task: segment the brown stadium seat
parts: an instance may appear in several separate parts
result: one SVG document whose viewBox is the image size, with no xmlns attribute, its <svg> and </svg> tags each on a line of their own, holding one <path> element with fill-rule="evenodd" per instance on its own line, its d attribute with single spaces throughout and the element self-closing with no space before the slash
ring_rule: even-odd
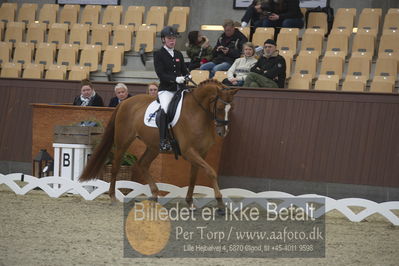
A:
<svg viewBox="0 0 399 266">
<path fill-rule="evenodd" d="M 282 28 L 277 38 L 277 49 L 281 51 L 291 51 L 295 55 L 297 52 L 298 39 L 299 31 L 297 28 L 293 29 L 289 28 Z"/>
<path fill-rule="evenodd" d="M 359 77 L 351 76 L 349 77 L 347 77 L 343 83 L 342 87 L 342 91 L 347 91 L 360 92 L 364 92 L 366 84 L 366 83 L 359 79 L 355 79 Z"/>
<path fill-rule="evenodd" d="M 311 88 L 311 84 L 312 80 L 309 76 L 294 74 L 290 79 L 288 83 L 288 89 L 307 90 L 308 90 Z"/>
<path fill-rule="evenodd" d="M 342 29 L 334 28 L 330 31 L 330 35 L 333 34 L 342 34 L 348 37 L 349 38 L 351 36 L 352 32 L 352 30 L 346 29 L 340 28 Z"/>
<path fill-rule="evenodd" d="M 324 31 L 324 35 L 326 33 L 328 29 L 327 18 L 327 14 L 323 12 L 312 12 L 310 13 L 309 14 L 307 24 L 307 28 L 316 28 L 320 29 Z"/>
<path fill-rule="evenodd" d="M 394 58 L 398 60 L 399 60 L 399 32 L 398 34 L 394 34 L 382 35 L 379 43 L 378 56 L 379 57 Z"/>
<path fill-rule="evenodd" d="M 301 47 L 301 51 L 300 54 L 305 52 L 306 53 L 311 53 L 318 57 L 321 55 L 324 36 L 322 35 L 313 33 L 305 32 L 305 33 L 302 37 Z"/>
<path fill-rule="evenodd" d="M 15 63 L 19 63 L 21 64 L 24 69 L 26 65 L 26 64 L 30 64 L 33 58 L 34 46 L 34 44 L 32 43 L 21 42 L 16 44 L 13 58 L 13 62 Z"/>
<path fill-rule="evenodd" d="M 88 67 L 90 72 L 93 72 L 98 70 L 99 61 L 101 52 L 101 47 L 98 45 L 85 45 L 82 50 L 80 56 L 79 65 L 84 67 Z"/>
<path fill-rule="evenodd" d="M 21 64 L 17 63 L 14 63 L 8 62 L 2 64 L 1 74 L 0 77 L 16 78 L 20 78 L 21 76 L 22 67 Z"/>
<path fill-rule="evenodd" d="M 190 7 L 186 6 L 174 6 L 171 11 L 184 11 L 186 14 L 188 16 L 190 12 Z"/>
<path fill-rule="evenodd" d="M 28 26 L 26 38 L 26 42 L 31 43 L 33 43 L 36 47 L 36 44 L 44 42 L 45 38 L 45 34 L 47 27 L 48 26 L 44 23 L 38 22 L 33 22 L 28 25 Z"/>
<path fill-rule="evenodd" d="M 99 5 L 86 5 L 84 9 L 83 10 L 80 21 L 81 24 L 86 24 L 91 26 L 96 25 L 99 23 L 99 19 L 101 10 L 101 6 Z"/>
<path fill-rule="evenodd" d="M 275 32 L 274 28 L 270 27 L 269 28 L 263 27 L 257 27 L 255 31 L 252 38 L 252 43 L 256 46 L 258 46 L 263 47 L 264 43 L 267 39 L 274 39 L 274 32 Z"/>
<path fill-rule="evenodd" d="M 48 29 L 50 25 L 54 23 L 56 23 L 57 15 L 59 8 L 58 4 L 44 4 L 40 10 L 39 15 L 39 22 L 45 23 L 47 26 Z"/>
<path fill-rule="evenodd" d="M 12 2 L 5 2 L 3 3 L 2 3 L 0 7 L 9 8 L 13 9 L 16 12 L 18 9 L 18 5 L 15 1 L 14 3 Z"/>
<path fill-rule="evenodd" d="M 139 26 L 143 24 L 143 19 L 145 8 L 144 6 L 129 6 L 126 12 L 125 13 L 123 24 L 132 27 L 133 31 L 135 31 L 137 30 Z"/>
<path fill-rule="evenodd" d="M 56 45 L 53 43 L 39 43 L 37 46 L 36 50 L 35 61 L 36 64 L 43 64 L 45 69 L 49 69 L 47 68 L 54 63 L 55 56 L 56 50 Z"/>
<path fill-rule="evenodd" d="M 165 22 L 165 14 L 163 10 L 159 9 L 150 9 L 147 13 L 146 20 L 145 20 L 146 25 L 155 25 L 156 27 L 156 31 L 159 32 L 164 28 Z"/>
<path fill-rule="evenodd" d="M 318 79 L 315 83 L 315 85 L 314 89 L 317 90 L 336 91 L 338 86 L 338 82 L 337 78 L 334 78 L 334 76 L 324 75 L 320 75 Z"/>
<path fill-rule="evenodd" d="M 381 15 L 377 13 L 366 13 L 362 12 L 359 17 L 358 28 L 359 29 L 363 29 L 374 30 L 377 34 L 378 32 L 380 20 Z"/>
<path fill-rule="evenodd" d="M 188 14 L 186 10 L 182 9 L 172 9 L 172 10 L 169 14 L 168 22 L 167 25 L 172 26 L 176 28 L 178 32 L 185 32 L 187 28 L 188 18 Z"/>
<path fill-rule="evenodd" d="M 35 64 L 29 63 L 31 64 L 26 64 L 25 68 L 22 75 L 22 78 L 43 79 L 44 66 L 41 64 Z"/>
<path fill-rule="evenodd" d="M 392 80 L 387 79 L 387 77 L 380 76 L 376 76 L 370 85 L 370 92 L 381 93 L 390 93 L 394 92 L 394 90 L 395 84 L 390 81 Z"/>
<path fill-rule="evenodd" d="M 387 14 L 398 13 L 399 13 L 399 8 L 389 8 L 387 12 Z"/>
<path fill-rule="evenodd" d="M 58 23 L 53 23 L 50 27 L 49 29 L 47 41 L 48 43 L 52 43 L 56 44 L 56 47 L 58 48 L 62 47 L 60 46 L 66 42 L 66 40 L 68 29 L 68 24 Z"/>
<path fill-rule="evenodd" d="M 67 24 L 68 25 L 68 29 L 70 29 L 73 24 L 77 23 L 79 15 L 80 7 L 80 5 L 71 5 L 67 4 L 69 5 L 64 5 L 60 12 L 59 23 Z"/>
<path fill-rule="evenodd" d="M 360 15 L 369 14 L 377 14 L 381 19 L 382 13 L 382 8 L 363 8 L 360 14 Z"/>
<path fill-rule="evenodd" d="M 166 17 L 166 15 L 168 11 L 167 7 L 165 6 L 151 6 L 149 10 L 150 11 L 162 11 L 162 12 Z"/>
<path fill-rule="evenodd" d="M 363 76 L 366 81 L 369 79 L 370 75 L 370 66 L 371 62 L 368 58 L 356 57 L 351 57 L 348 64 L 347 76 L 359 76 L 357 77 Z"/>
<path fill-rule="evenodd" d="M 227 78 L 227 71 L 216 71 L 214 76 L 213 78 L 221 82 L 226 78 Z"/>
<path fill-rule="evenodd" d="M 15 21 L 16 9 L 15 7 L 7 5 L 6 6 L 4 2 L 0 8 L 0 21 L 7 22 L 5 23 Z"/>
<path fill-rule="evenodd" d="M 383 29 L 394 29 L 399 30 L 399 13 L 389 13 L 385 15 Z"/>
<path fill-rule="evenodd" d="M 113 73 L 117 73 L 121 71 L 121 67 L 123 60 L 124 48 L 120 46 L 108 46 L 104 53 L 102 65 L 102 72 L 106 72 L 110 71 Z"/>
<path fill-rule="evenodd" d="M 72 44 L 78 45 L 81 50 L 87 43 L 89 30 L 90 25 L 86 24 L 74 24 L 71 29 L 69 36 L 69 43 Z"/>
<path fill-rule="evenodd" d="M 284 57 L 286 64 L 286 79 L 289 79 L 291 77 L 291 73 L 293 58 L 293 54 L 288 52 L 280 52 L 279 54 L 283 57 Z"/>
<path fill-rule="evenodd" d="M 18 11 L 18 17 L 17 21 L 22 22 L 23 22 L 27 25 L 30 23 L 34 22 L 36 19 L 36 13 L 38 5 L 36 4 L 28 3 L 24 3 Z"/>
<path fill-rule="evenodd" d="M 23 33 L 25 28 L 25 24 L 22 22 L 9 22 L 8 21 L 7 26 L 5 33 L 5 37 L 4 39 L 5 41 L 13 43 L 15 47 L 15 43 L 22 42 L 23 38 Z"/>
<path fill-rule="evenodd" d="M 375 69 L 374 80 L 378 77 L 379 80 L 383 80 L 389 82 L 391 82 L 394 86 L 397 79 L 397 72 L 398 74 L 397 68 L 398 62 L 396 59 L 392 58 L 378 58 L 376 62 Z"/>
<path fill-rule="evenodd" d="M 66 75 L 67 71 L 66 66 L 61 65 L 50 65 L 45 75 L 45 79 L 49 79 L 64 80 L 66 79 Z"/>
<path fill-rule="evenodd" d="M 353 40 L 352 49 L 352 55 L 354 55 L 354 53 L 360 53 L 360 56 L 364 56 L 369 57 L 370 61 L 373 56 L 374 56 L 375 44 L 375 38 L 371 35 L 360 34 L 356 34 Z"/>
<path fill-rule="evenodd" d="M 124 47 L 124 51 L 130 51 L 132 48 L 132 42 L 133 32 L 131 31 L 131 27 L 130 27 L 126 25 L 120 25 L 116 26 L 113 32 L 113 45 L 116 46 L 122 46 Z"/>
<path fill-rule="evenodd" d="M 135 51 L 138 52 L 142 50 L 144 52 L 151 52 L 154 50 L 154 46 L 156 33 L 156 26 L 142 25 L 141 27 L 140 25 L 136 33 L 136 36 L 134 48 Z"/>
<path fill-rule="evenodd" d="M 348 53 L 349 40 L 349 36 L 345 34 L 337 34 L 331 33 L 328 38 L 327 42 L 327 46 L 325 55 L 332 56 L 341 56 L 344 60 Z"/>
<path fill-rule="evenodd" d="M 68 80 L 76 80 L 80 81 L 84 79 L 88 79 L 89 77 L 89 69 L 88 67 L 78 66 L 73 66 L 72 65 L 71 70 L 69 73 Z"/>
<path fill-rule="evenodd" d="M 105 50 L 106 48 L 109 44 L 112 27 L 111 25 L 100 24 L 92 26 L 92 29 L 91 44 L 98 45 L 102 46 L 101 47 L 101 50 Z"/>
<path fill-rule="evenodd" d="M 247 37 L 248 40 L 250 36 L 250 27 L 238 27 L 237 29 L 243 34 Z"/>
<path fill-rule="evenodd" d="M 120 25 L 121 21 L 122 12 L 123 10 L 123 6 L 116 6 L 108 5 L 104 11 L 104 12 L 102 20 L 102 24 L 114 26 Z"/>
<path fill-rule="evenodd" d="M 314 79 L 316 75 L 317 63 L 317 59 L 315 56 L 311 55 L 307 55 L 303 54 L 304 55 L 299 55 L 296 59 L 295 70 L 294 75 L 297 75 L 306 76 L 312 79 Z"/>
<path fill-rule="evenodd" d="M 10 62 L 12 49 L 12 44 L 8 42 L 0 42 L 0 64 L 3 64 L 7 62 Z"/>
<path fill-rule="evenodd" d="M 209 71 L 207 70 L 192 70 L 190 73 L 191 77 L 192 75 L 192 80 L 197 84 L 198 84 L 203 81 L 209 78 Z"/>
<path fill-rule="evenodd" d="M 77 57 L 79 49 L 79 46 L 75 44 L 62 44 L 60 48 L 58 53 L 57 60 L 57 65 L 65 65 L 67 68 L 67 70 L 70 70 L 73 65 L 76 65 L 77 61 Z"/>
<path fill-rule="evenodd" d="M 342 79 L 344 60 L 340 57 L 329 56 L 325 56 L 323 59 L 321 64 L 320 75 L 327 75 L 332 76 L 334 75 L 338 77 L 338 80 Z"/>
<path fill-rule="evenodd" d="M 352 32 L 353 27 L 355 22 L 356 14 L 356 8 L 338 8 L 334 18 L 333 28 L 338 29 L 346 29 L 351 32 Z"/>
</svg>

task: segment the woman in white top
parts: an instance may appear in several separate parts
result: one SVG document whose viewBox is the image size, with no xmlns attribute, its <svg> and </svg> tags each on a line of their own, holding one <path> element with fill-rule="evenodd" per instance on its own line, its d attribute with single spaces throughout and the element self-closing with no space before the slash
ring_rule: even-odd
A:
<svg viewBox="0 0 399 266">
<path fill-rule="evenodd" d="M 255 46 L 250 42 L 246 42 L 248 43 L 243 44 L 243 56 L 235 60 L 232 66 L 228 69 L 227 74 L 227 78 L 223 80 L 223 84 L 230 86 L 242 86 L 247 75 L 249 74 L 250 70 L 255 64 L 258 60 L 254 57 L 255 53 Z"/>
</svg>

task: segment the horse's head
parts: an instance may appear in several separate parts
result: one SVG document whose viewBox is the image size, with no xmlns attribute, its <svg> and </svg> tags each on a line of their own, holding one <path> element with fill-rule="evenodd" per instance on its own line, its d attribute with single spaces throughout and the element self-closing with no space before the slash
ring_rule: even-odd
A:
<svg viewBox="0 0 399 266">
<path fill-rule="evenodd" d="M 234 94 L 238 92 L 239 89 L 218 88 L 216 97 L 211 100 L 211 111 L 213 114 L 213 118 L 215 122 L 216 128 L 216 132 L 220 137 L 224 137 L 228 134 L 229 130 L 229 125 L 230 121 L 229 118 L 230 112 L 233 107 L 233 98 Z"/>
</svg>

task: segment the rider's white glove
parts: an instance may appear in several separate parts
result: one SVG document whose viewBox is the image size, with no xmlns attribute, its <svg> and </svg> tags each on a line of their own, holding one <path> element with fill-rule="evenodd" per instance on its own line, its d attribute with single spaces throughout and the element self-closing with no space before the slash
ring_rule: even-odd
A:
<svg viewBox="0 0 399 266">
<path fill-rule="evenodd" d="M 241 23 L 241 27 L 245 27 L 249 24 L 248 23 L 244 21 Z"/>
<path fill-rule="evenodd" d="M 176 77 L 176 83 L 180 84 L 184 83 L 185 79 L 183 76 L 178 76 L 180 77 Z"/>
</svg>

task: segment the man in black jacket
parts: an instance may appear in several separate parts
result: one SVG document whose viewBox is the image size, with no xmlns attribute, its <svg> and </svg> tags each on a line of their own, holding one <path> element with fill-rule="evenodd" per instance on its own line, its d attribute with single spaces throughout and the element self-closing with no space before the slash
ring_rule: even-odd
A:
<svg viewBox="0 0 399 266">
<path fill-rule="evenodd" d="M 284 58 L 278 54 L 278 50 L 276 50 L 276 45 L 275 40 L 269 39 L 264 42 L 264 54 L 251 69 L 251 72 L 247 76 L 244 83 L 244 87 L 253 87 L 276 88 L 283 88 L 285 83 L 286 73 L 286 63 Z"/>
<path fill-rule="evenodd" d="M 159 127 L 160 135 L 160 151 L 162 152 L 171 150 L 171 146 L 167 138 L 167 114 L 168 106 L 175 93 L 185 81 L 185 76 L 189 74 L 184 61 L 184 58 L 181 52 L 174 49 L 176 43 L 177 31 L 173 28 L 167 25 L 161 32 L 161 39 L 164 46 L 154 53 L 154 65 L 156 73 L 160 81 L 158 92 L 158 96 L 161 106 L 160 123 Z"/>
<path fill-rule="evenodd" d="M 243 44 L 247 42 L 248 40 L 239 30 L 235 28 L 234 22 L 231 20 L 226 20 L 223 26 L 224 28 L 224 33 L 219 37 L 216 45 L 213 50 L 213 57 L 212 61 L 201 65 L 200 70 L 210 70 L 210 78 L 212 78 L 216 71 L 227 71 L 237 58 L 239 58 L 241 54 Z"/>
<path fill-rule="evenodd" d="M 261 7 L 266 14 L 266 18 L 263 19 L 263 22 L 259 23 L 261 27 L 271 27 L 294 28 L 302 28 L 304 25 L 303 15 L 300 9 L 299 0 L 263 0 Z"/>
</svg>

